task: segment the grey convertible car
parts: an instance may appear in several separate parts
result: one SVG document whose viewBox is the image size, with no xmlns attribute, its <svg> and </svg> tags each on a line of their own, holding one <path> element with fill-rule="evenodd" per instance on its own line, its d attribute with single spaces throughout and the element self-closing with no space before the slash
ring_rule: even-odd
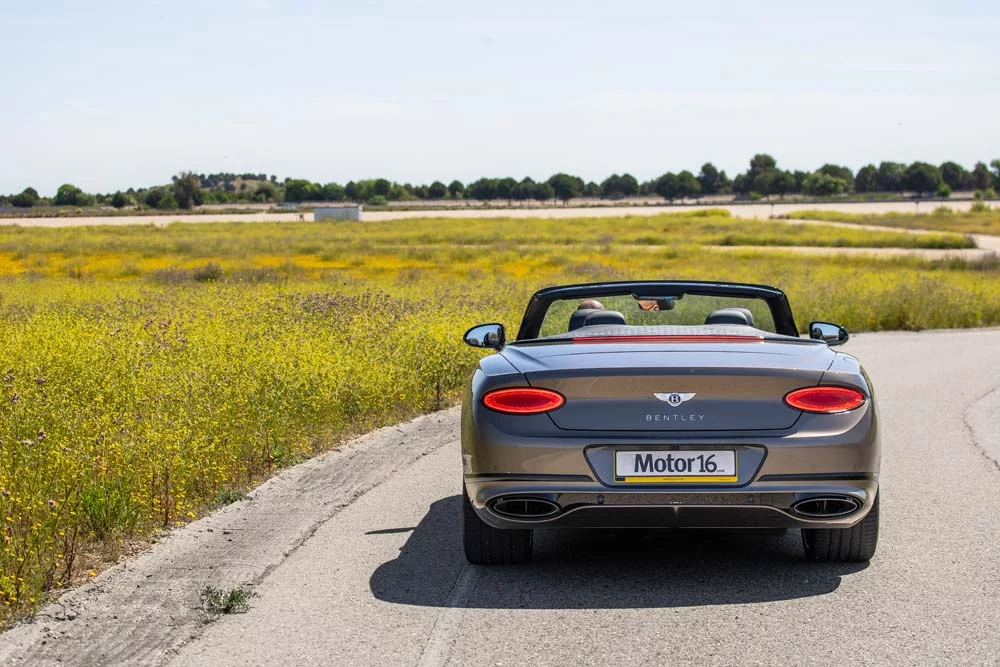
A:
<svg viewBox="0 0 1000 667">
<path fill-rule="evenodd" d="M 509 342 L 502 324 L 481 324 L 465 333 L 466 344 L 495 351 L 479 361 L 464 399 L 462 417 L 464 497 L 464 549 L 468 561 L 478 564 L 522 563 L 531 559 L 533 529 L 547 527 L 648 528 L 801 529 L 806 557 L 818 561 L 866 561 L 875 554 L 878 532 L 878 480 L 880 453 L 876 405 L 870 381 L 856 358 L 830 348 L 846 343 L 849 334 L 839 325 L 816 321 L 808 325 L 809 338 L 800 338 L 785 294 L 773 286 L 706 282 L 648 281 L 576 285 L 544 289 L 532 295 L 515 340 Z"/>
</svg>

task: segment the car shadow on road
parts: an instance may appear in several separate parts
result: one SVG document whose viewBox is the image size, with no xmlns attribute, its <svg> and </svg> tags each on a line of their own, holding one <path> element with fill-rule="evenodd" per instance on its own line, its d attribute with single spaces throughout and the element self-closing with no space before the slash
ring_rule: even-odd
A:
<svg viewBox="0 0 1000 667">
<path fill-rule="evenodd" d="M 496 567 L 473 566 L 472 587 L 457 597 L 450 594 L 466 564 L 461 546 L 460 495 L 435 501 L 400 551 L 398 557 L 379 566 L 370 578 L 370 589 L 378 600 L 412 605 L 504 609 L 573 609 L 660 608 L 768 602 L 826 595 L 837 589 L 843 577 L 864 569 L 866 564 L 817 564 L 804 560 L 798 531 L 790 531 L 784 536 L 754 534 L 749 532 L 673 531 L 536 530 L 534 557 L 529 565 Z"/>
</svg>

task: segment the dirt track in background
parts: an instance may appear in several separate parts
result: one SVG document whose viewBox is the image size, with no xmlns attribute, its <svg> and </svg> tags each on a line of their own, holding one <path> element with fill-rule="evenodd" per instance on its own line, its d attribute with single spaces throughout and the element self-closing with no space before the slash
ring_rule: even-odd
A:
<svg viewBox="0 0 1000 667">
<path fill-rule="evenodd" d="M 785 203 L 655 206 L 564 207 L 515 209 L 495 208 L 473 208 L 457 210 L 432 210 L 364 212 L 363 221 L 375 221 L 430 217 L 445 218 L 524 218 L 539 217 L 548 218 L 645 216 L 663 213 L 678 213 L 717 208 L 729 210 L 736 217 L 765 219 L 773 215 L 781 215 L 802 210 L 831 210 L 865 214 L 895 212 L 929 212 L 943 202 L 925 202 L 921 206 L 911 202 L 865 202 L 861 203 L 822 203 L 800 204 Z M 0 224 L 15 224 L 28 227 L 46 227 L 147 224 L 162 225 L 174 222 L 198 223 L 217 222 L 293 222 L 299 219 L 299 213 L 284 213 L 276 214 L 262 212 L 248 214 L 190 215 L 170 214 L 142 216 L 60 218 L 0 218 Z M 966 211 L 971 207 L 972 201 L 956 201 L 942 203 L 958 211 Z M 307 213 L 306 218 L 311 220 L 311 214 Z"/>
</svg>

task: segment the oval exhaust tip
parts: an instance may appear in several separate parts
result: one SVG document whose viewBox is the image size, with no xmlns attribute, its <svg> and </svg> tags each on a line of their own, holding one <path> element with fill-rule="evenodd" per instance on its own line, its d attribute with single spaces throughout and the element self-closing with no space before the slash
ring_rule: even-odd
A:
<svg viewBox="0 0 1000 667">
<path fill-rule="evenodd" d="M 554 515 L 560 512 L 560 507 L 555 503 L 545 499 L 537 498 L 529 498 L 514 497 L 497 499 L 489 506 L 496 514 L 506 517 L 520 519 L 538 519 Z"/>
<path fill-rule="evenodd" d="M 849 515 L 861 509 L 861 502 L 850 496 L 824 496 L 809 498 L 795 503 L 791 508 L 794 513 L 810 518 L 835 518 Z"/>
</svg>

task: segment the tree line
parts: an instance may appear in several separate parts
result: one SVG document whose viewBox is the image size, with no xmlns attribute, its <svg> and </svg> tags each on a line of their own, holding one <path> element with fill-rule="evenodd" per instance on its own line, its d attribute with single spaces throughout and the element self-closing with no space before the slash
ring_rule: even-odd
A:
<svg viewBox="0 0 1000 667">
<path fill-rule="evenodd" d="M 613 174 L 599 183 L 561 172 L 541 182 L 528 178 L 481 178 L 471 183 L 434 181 L 428 185 L 402 184 L 383 178 L 324 184 L 304 179 L 287 178 L 280 182 L 275 175 L 244 173 L 197 174 L 193 172 L 180 172 L 168 185 L 99 194 L 88 194 L 72 184 L 62 184 L 52 198 L 41 197 L 31 186 L 19 193 L 0 197 L 0 206 L 28 207 L 41 206 L 140 206 L 164 210 L 187 209 L 206 204 L 330 201 L 384 204 L 390 201 L 423 200 L 463 200 L 522 202 L 568 201 L 580 197 L 616 200 L 634 196 L 659 196 L 670 201 L 725 194 L 753 199 L 794 194 L 823 197 L 851 194 L 885 193 L 948 196 L 955 190 L 976 190 L 981 196 L 995 197 L 994 187 L 1000 186 L 1000 159 L 976 163 L 971 170 L 951 160 L 938 165 L 918 161 L 910 164 L 887 162 L 865 165 L 855 173 L 845 165 L 825 164 L 812 172 L 780 169 L 772 156 L 761 153 L 751 158 L 748 169 L 732 178 L 709 162 L 697 171 L 668 172 L 642 183 L 630 174 Z"/>
</svg>

